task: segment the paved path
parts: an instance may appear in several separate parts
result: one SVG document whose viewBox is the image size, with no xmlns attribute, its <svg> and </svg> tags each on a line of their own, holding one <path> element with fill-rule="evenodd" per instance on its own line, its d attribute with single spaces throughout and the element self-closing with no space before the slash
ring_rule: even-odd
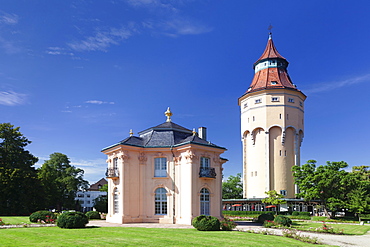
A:
<svg viewBox="0 0 370 247">
<path fill-rule="evenodd" d="M 309 232 L 301 232 L 300 234 L 305 236 L 316 237 L 321 243 L 325 244 L 338 246 L 343 247 L 352 247 L 356 246 L 363 247 L 370 247 L 370 232 L 364 235 L 338 235 L 328 234 Z M 282 229 L 263 228 L 260 224 L 251 222 L 244 222 L 237 222 L 238 224 L 237 229 L 241 231 L 253 230 L 254 231 L 268 231 L 275 235 L 282 235 Z"/>
<path fill-rule="evenodd" d="M 301 235 L 316 237 L 324 244 L 333 245 L 343 247 L 370 247 L 370 232 L 364 235 L 348 236 L 350 235 L 338 235 L 324 234 L 308 232 L 302 232 Z M 87 226 L 108 227 L 133 227 L 156 228 L 177 228 L 188 229 L 193 227 L 188 225 L 170 224 L 143 223 L 133 223 L 123 224 L 113 223 L 109 223 L 104 220 L 91 220 Z M 275 235 L 282 235 L 282 229 L 277 229 L 263 228 L 260 224 L 252 222 L 245 222 L 241 221 L 236 223 L 238 223 L 237 230 L 244 231 L 250 230 L 257 231 L 268 231 Z"/>
</svg>

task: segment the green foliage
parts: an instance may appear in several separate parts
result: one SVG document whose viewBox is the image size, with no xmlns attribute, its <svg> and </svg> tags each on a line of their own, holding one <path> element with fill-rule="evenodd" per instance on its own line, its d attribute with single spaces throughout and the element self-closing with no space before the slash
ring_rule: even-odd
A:
<svg viewBox="0 0 370 247">
<path fill-rule="evenodd" d="M 88 211 L 87 213 L 86 211 L 86 216 L 90 219 L 101 219 L 100 213 L 97 211 Z"/>
<path fill-rule="evenodd" d="M 274 222 L 280 225 L 290 227 L 291 223 L 292 225 L 292 220 L 289 218 L 285 216 L 281 215 L 277 215 L 274 220 Z"/>
<path fill-rule="evenodd" d="M 220 222 L 217 218 L 212 216 L 201 215 L 196 217 L 195 217 L 192 222 L 193 227 L 200 231 L 219 231 L 220 229 Z"/>
<path fill-rule="evenodd" d="M 84 228 L 89 221 L 87 216 L 84 213 L 80 212 L 67 212 L 63 213 L 58 217 L 57 226 L 61 228 Z"/>
<path fill-rule="evenodd" d="M 76 168 L 70 164 L 68 157 L 64 154 L 60 153 L 54 153 L 50 155 L 50 159 L 46 161 L 39 170 L 38 175 L 41 181 L 45 191 L 45 196 L 44 198 L 49 208 L 55 208 L 59 210 L 59 211 L 65 208 L 75 208 L 75 195 L 77 190 L 86 189 L 88 184 L 88 182 L 83 179 L 83 175 L 84 171 L 80 168 Z"/>
<path fill-rule="evenodd" d="M 106 184 L 102 185 L 102 187 L 98 190 L 104 192 L 108 192 L 108 184 Z"/>
<path fill-rule="evenodd" d="M 299 214 L 299 212 L 298 211 L 294 211 L 293 213 L 292 211 L 292 216 L 298 216 Z"/>
<path fill-rule="evenodd" d="M 286 203 L 286 201 L 281 199 L 282 198 L 284 198 L 284 196 L 278 193 L 274 190 L 270 190 L 270 191 L 264 193 L 268 195 L 269 196 L 261 200 L 263 201 L 261 202 L 272 205 L 277 205 Z"/>
<path fill-rule="evenodd" d="M 241 178 L 241 173 L 237 173 L 237 175 L 236 176 L 232 176 L 232 175 L 228 177 L 227 181 L 223 182 L 222 185 L 222 198 L 225 199 L 242 199 L 243 197 L 243 184 Z"/>
<path fill-rule="evenodd" d="M 102 196 L 102 195 L 100 196 L 95 199 L 94 200 L 94 207 L 97 211 L 105 213 L 109 212 L 108 211 L 108 201 L 107 196 Z"/>
<path fill-rule="evenodd" d="M 264 223 L 264 221 L 273 221 L 274 219 L 274 215 L 271 213 L 265 213 L 260 215 L 259 214 L 257 222 L 262 223 Z"/>
<path fill-rule="evenodd" d="M 342 169 L 348 166 L 346 162 L 327 162 L 327 165 L 323 166 L 319 166 L 316 168 L 316 160 L 309 160 L 306 165 L 298 166 L 293 166 L 292 170 L 295 181 L 301 191 L 296 195 L 307 200 L 320 200 L 324 207 L 325 214 L 329 217 L 327 210 L 328 209 L 335 211 L 345 206 L 345 197 L 350 189 L 350 187 L 346 181 L 348 173 Z"/>
<path fill-rule="evenodd" d="M 347 208 L 348 208 L 359 216 L 359 220 L 361 221 L 361 216 L 359 215 L 366 212 L 370 212 L 370 169 L 369 171 L 370 166 L 356 166 L 352 168 L 352 172 L 348 174 L 347 184 L 353 189 L 348 193 L 347 204 Z"/>
<path fill-rule="evenodd" d="M 54 222 L 57 218 L 56 214 L 52 213 L 54 212 L 46 211 L 37 211 L 33 213 L 29 216 L 30 223 L 31 222 L 39 222 L 43 221 L 45 223 L 54 223 Z"/>
<path fill-rule="evenodd" d="M 223 213 L 224 216 L 240 216 L 255 215 L 259 215 L 266 212 L 267 211 L 228 211 L 224 210 Z"/>
<path fill-rule="evenodd" d="M 37 174 L 33 165 L 39 160 L 24 148 L 31 143 L 19 130 L 19 127 L 15 127 L 9 123 L 2 123 L 0 126 L 0 212 L 4 215 L 28 215 L 41 207 L 42 202 L 38 199 L 42 197 L 42 191 L 41 186 L 37 178 Z"/>
<path fill-rule="evenodd" d="M 311 216 L 301 215 L 297 215 L 295 216 L 289 216 L 290 219 L 295 219 L 306 220 L 310 220 L 311 218 Z"/>
<path fill-rule="evenodd" d="M 221 230 L 226 231 L 230 231 L 236 228 L 237 224 L 232 220 L 228 218 L 225 218 L 220 222 L 221 226 Z"/>
</svg>

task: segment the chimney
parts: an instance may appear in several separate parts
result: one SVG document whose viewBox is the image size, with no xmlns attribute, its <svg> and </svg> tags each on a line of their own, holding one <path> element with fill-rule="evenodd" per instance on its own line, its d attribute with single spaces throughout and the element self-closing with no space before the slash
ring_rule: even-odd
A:
<svg viewBox="0 0 370 247">
<path fill-rule="evenodd" d="M 206 140 L 207 138 L 207 136 L 206 129 L 207 131 L 206 127 L 199 127 L 198 130 L 198 135 L 201 139 Z"/>
</svg>

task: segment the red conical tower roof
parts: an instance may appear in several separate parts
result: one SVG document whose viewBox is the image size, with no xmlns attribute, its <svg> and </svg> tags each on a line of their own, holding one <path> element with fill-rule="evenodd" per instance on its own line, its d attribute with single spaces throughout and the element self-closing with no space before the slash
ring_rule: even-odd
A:
<svg viewBox="0 0 370 247">
<path fill-rule="evenodd" d="M 256 65 L 259 61 L 270 58 L 280 58 L 286 60 L 283 56 L 280 55 L 275 46 L 272 39 L 272 33 L 270 33 L 269 36 L 268 42 L 264 51 L 260 58 L 256 61 L 254 65 Z"/>
<path fill-rule="evenodd" d="M 246 93 L 268 89 L 286 88 L 296 90 L 296 86 L 292 82 L 287 71 L 288 61 L 284 57 L 280 55 L 275 46 L 273 42 L 271 32 L 265 49 L 261 57 L 254 64 L 255 74 L 251 84 Z"/>
</svg>

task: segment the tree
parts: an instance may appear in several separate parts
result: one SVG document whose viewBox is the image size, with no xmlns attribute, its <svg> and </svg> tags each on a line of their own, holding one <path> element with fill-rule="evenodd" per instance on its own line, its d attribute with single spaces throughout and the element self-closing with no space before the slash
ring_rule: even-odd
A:
<svg viewBox="0 0 370 247">
<path fill-rule="evenodd" d="M 327 165 L 316 167 L 316 160 L 309 160 L 306 165 L 298 166 L 293 166 L 292 170 L 295 181 L 299 188 L 299 193 L 295 195 L 302 198 L 307 201 L 316 199 L 321 201 L 326 216 L 329 217 L 327 209 L 335 211 L 345 206 L 346 196 L 350 188 L 346 183 L 348 172 L 341 170 L 349 165 L 343 161 L 339 162 L 327 162 Z"/>
<path fill-rule="evenodd" d="M 75 208 L 76 204 L 75 197 L 77 190 L 83 190 L 87 188 L 88 182 L 85 180 L 83 178 L 84 171 L 71 165 L 69 159 L 65 154 L 59 153 L 54 153 L 50 155 L 50 159 L 45 161 L 41 168 L 38 170 L 38 175 L 44 188 L 46 205 L 50 208 L 56 208 L 57 210 L 61 210 L 67 208 Z"/>
<path fill-rule="evenodd" d="M 105 213 L 109 212 L 108 211 L 108 203 L 107 196 L 100 195 L 95 199 L 94 200 L 94 207 L 97 211 Z M 105 184 L 98 190 L 104 192 L 108 192 L 108 184 Z"/>
<path fill-rule="evenodd" d="M 263 201 L 261 202 L 272 205 L 276 207 L 278 205 L 286 203 L 286 201 L 281 199 L 285 197 L 284 196 L 278 193 L 274 190 L 270 190 L 270 191 L 264 193 L 268 195 L 269 196 L 261 200 Z M 278 212 L 278 210 L 275 211 Z"/>
<path fill-rule="evenodd" d="M 19 127 L 15 127 L 9 123 L 4 123 L 0 125 L 0 212 L 4 215 L 15 215 L 28 214 L 40 208 L 41 186 L 37 178 L 37 174 L 33 165 L 39 160 L 24 148 L 31 143 L 19 130 Z"/>
<path fill-rule="evenodd" d="M 352 189 L 350 191 L 347 196 L 347 207 L 358 216 L 361 222 L 360 214 L 370 211 L 370 169 L 369 171 L 370 166 L 354 166 L 351 173 L 349 173 L 348 178 L 346 182 Z"/>
<path fill-rule="evenodd" d="M 227 181 L 223 182 L 222 185 L 222 198 L 225 199 L 242 199 L 243 197 L 243 184 L 241 180 L 241 173 L 237 173 L 237 175 L 236 176 L 232 176 L 232 175 L 228 177 Z"/>
</svg>

